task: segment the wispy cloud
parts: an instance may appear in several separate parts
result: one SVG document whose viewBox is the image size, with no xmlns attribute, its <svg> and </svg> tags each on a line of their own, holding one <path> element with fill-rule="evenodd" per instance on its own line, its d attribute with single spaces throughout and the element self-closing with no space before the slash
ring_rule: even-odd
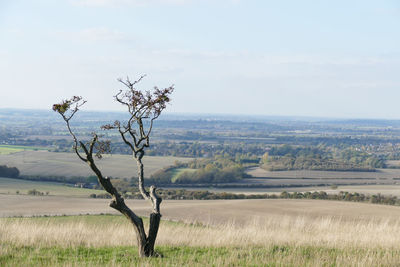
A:
<svg viewBox="0 0 400 267">
<path fill-rule="evenodd" d="M 104 41 L 108 42 L 113 41 L 124 41 L 129 40 L 132 38 L 122 32 L 114 30 L 109 28 L 103 27 L 96 27 L 94 28 L 88 28 L 73 32 L 72 31 L 68 32 L 57 32 L 58 36 L 63 38 L 76 41 L 97 42 L 104 42 Z"/>
<path fill-rule="evenodd" d="M 69 0 L 72 4 L 80 6 L 97 7 L 107 7 L 130 6 L 139 6 L 162 5 L 182 5 L 189 4 L 197 2 L 197 3 L 202 2 L 211 2 L 215 1 L 226 2 L 234 4 L 237 4 L 243 0 Z"/>
<path fill-rule="evenodd" d="M 81 6 L 96 7 L 108 7 L 129 6 L 146 6 L 154 4 L 179 5 L 180 5 L 188 3 L 195 1 L 193 0 L 70 0 L 71 3 L 75 5 Z"/>
<path fill-rule="evenodd" d="M 250 52 L 246 50 L 236 51 L 208 50 L 171 49 L 161 49 L 159 50 L 153 50 L 152 53 L 158 55 L 166 55 L 189 58 L 195 59 L 216 60 L 221 60 L 221 62 L 226 62 L 226 60 L 245 61 L 261 62 L 262 64 L 277 65 L 296 65 L 300 64 L 304 65 L 325 66 L 369 66 L 383 64 L 392 61 L 400 61 L 400 56 L 393 55 L 389 56 L 372 56 L 340 55 L 310 54 L 297 54 L 275 55 L 264 53 L 258 53 Z"/>
</svg>

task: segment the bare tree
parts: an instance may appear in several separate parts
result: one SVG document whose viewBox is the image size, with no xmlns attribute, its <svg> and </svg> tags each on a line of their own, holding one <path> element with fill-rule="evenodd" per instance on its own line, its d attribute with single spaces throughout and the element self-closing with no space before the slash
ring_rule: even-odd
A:
<svg viewBox="0 0 400 267">
<path fill-rule="evenodd" d="M 160 206 L 162 199 L 157 195 L 155 186 L 151 186 L 147 191 L 144 184 L 144 173 L 142 160 L 145 153 L 145 148 L 149 147 L 150 143 L 150 135 L 153 128 L 153 123 L 160 115 L 170 100 L 170 96 L 174 89 L 173 86 L 162 89 L 155 87 L 153 91 L 147 91 L 143 92 L 135 88 L 135 85 L 141 81 L 145 76 L 141 76 L 138 80 L 131 82 L 128 77 L 126 80 L 118 79 L 126 88 L 126 90 L 121 90 L 114 96 L 115 100 L 123 105 L 127 108 L 129 115 L 128 121 L 124 123 L 119 121 L 100 127 L 105 130 L 116 129 L 124 142 L 132 151 L 133 158 L 136 160 L 138 169 L 138 186 L 143 198 L 150 201 L 152 205 L 148 233 L 144 230 L 143 220 L 132 211 L 125 203 L 123 198 L 113 185 L 108 177 L 103 176 L 96 164 L 94 157 L 101 158 L 102 153 L 109 151 L 110 147 L 110 141 L 100 141 L 98 136 L 95 132 L 90 142 L 85 143 L 79 140 L 71 128 L 70 121 L 76 113 L 87 102 L 82 97 L 76 96 L 53 105 L 53 110 L 59 113 L 66 123 L 68 130 L 74 141 L 73 149 L 79 159 L 88 164 L 91 169 L 96 175 L 101 186 L 112 196 L 111 207 L 117 210 L 125 216 L 132 224 L 136 232 L 139 255 L 142 257 L 149 257 L 155 255 L 154 247 L 159 227 L 161 215 L 160 210 Z"/>
</svg>

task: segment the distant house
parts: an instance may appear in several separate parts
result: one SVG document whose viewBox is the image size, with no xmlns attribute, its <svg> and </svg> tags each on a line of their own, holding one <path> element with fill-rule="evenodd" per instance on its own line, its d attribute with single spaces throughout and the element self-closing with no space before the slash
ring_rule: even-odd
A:
<svg viewBox="0 0 400 267">
<path fill-rule="evenodd" d="M 74 187 L 83 188 L 85 188 L 85 183 L 75 183 Z"/>
<path fill-rule="evenodd" d="M 76 183 L 75 182 L 74 187 L 81 188 L 87 188 L 92 189 L 96 187 L 96 184 L 94 183 L 85 183 L 77 182 L 79 183 Z"/>
</svg>

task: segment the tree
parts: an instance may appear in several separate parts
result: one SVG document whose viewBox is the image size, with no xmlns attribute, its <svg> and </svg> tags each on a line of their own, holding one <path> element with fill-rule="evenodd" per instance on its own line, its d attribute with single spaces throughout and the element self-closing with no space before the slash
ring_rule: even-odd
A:
<svg viewBox="0 0 400 267">
<path fill-rule="evenodd" d="M 53 110 L 59 113 L 66 123 L 67 128 L 74 141 L 73 149 L 79 159 L 88 164 L 91 169 L 96 175 L 100 185 L 112 196 L 110 207 L 114 208 L 124 215 L 132 224 L 135 230 L 140 257 L 148 257 L 156 255 L 154 247 L 159 227 L 161 215 L 160 210 L 160 206 L 162 199 L 157 195 L 155 186 L 151 186 L 147 191 L 144 184 L 144 173 L 142 160 L 145 153 L 145 148 L 148 148 L 150 144 L 150 135 L 153 127 L 153 123 L 160 115 L 170 101 L 170 96 L 174 89 L 173 86 L 162 89 L 155 87 L 153 91 L 147 91 L 143 92 L 134 86 L 144 78 L 142 75 L 138 80 L 131 82 L 128 77 L 126 80 L 119 79 L 118 81 L 126 87 L 126 90 L 121 90 L 114 96 L 115 100 L 126 107 L 129 114 L 129 118 L 127 122 L 116 121 L 112 124 L 108 124 L 100 127 L 105 130 L 117 130 L 125 144 L 132 150 L 133 157 L 136 161 L 138 168 L 138 184 L 139 190 L 144 199 L 149 200 L 152 205 L 152 212 L 150 215 L 150 221 L 148 233 L 144 230 L 143 220 L 138 216 L 126 205 L 122 196 L 113 185 L 110 179 L 102 174 L 95 162 L 94 157 L 101 158 L 102 153 L 110 151 L 110 141 L 100 141 L 98 135 L 94 132 L 91 141 L 86 143 L 79 140 L 71 128 L 70 121 L 73 117 L 86 102 L 81 96 L 74 96 L 70 99 L 64 100 L 59 104 L 53 104 Z"/>
</svg>

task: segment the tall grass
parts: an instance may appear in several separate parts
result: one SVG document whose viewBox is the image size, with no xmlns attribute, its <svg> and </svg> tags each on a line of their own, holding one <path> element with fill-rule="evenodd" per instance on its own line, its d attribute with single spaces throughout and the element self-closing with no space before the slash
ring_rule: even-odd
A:
<svg viewBox="0 0 400 267">
<path fill-rule="evenodd" d="M 22 265 L 33 262 L 37 265 L 96 265 L 101 264 L 115 266 L 121 265 L 198 266 L 210 265 L 217 266 L 269 265 L 274 266 L 286 265 L 297 266 L 307 265 L 320 266 L 396 266 L 400 261 L 400 223 L 393 220 L 380 220 L 352 221 L 329 217 L 314 218 L 290 216 L 277 216 L 262 220 L 250 220 L 247 225 L 237 225 L 233 222 L 217 226 L 168 222 L 162 221 L 156 247 L 166 258 L 152 259 L 139 259 L 135 248 L 136 244 L 134 231 L 126 219 L 119 216 L 68 216 L 66 217 L 17 218 L 0 218 L 0 265 Z"/>
<path fill-rule="evenodd" d="M 289 216 L 276 216 L 267 219 L 251 220 L 245 225 L 237 225 L 233 222 L 217 226 L 168 222 L 164 221 L 161 225 L 157 241 L 158 245 L 187 246 L 210 246 L 214 247 L 235 246 L 262 246 L 277 245 L 310 246 L 324 246 L 332 248 L 369 248 L 373 247 L 386 248 L 392 248 L 399 247 L 400 241 L 400 222 L 393 220 L 382 220 L 372 219 L 364 221 L 352 221 L 330 217 L 313 218 Z M 136 246 L 136 240 L 133 228 L 126 219 L 120 216 L 96 216 L 43 217 L 39 218 L 6 218 L 0 219 L 0 241 L 16 245 L 62 246 L 60 247 L 77 246 L 99 247 L 110 246 Z"/>
</svg>

